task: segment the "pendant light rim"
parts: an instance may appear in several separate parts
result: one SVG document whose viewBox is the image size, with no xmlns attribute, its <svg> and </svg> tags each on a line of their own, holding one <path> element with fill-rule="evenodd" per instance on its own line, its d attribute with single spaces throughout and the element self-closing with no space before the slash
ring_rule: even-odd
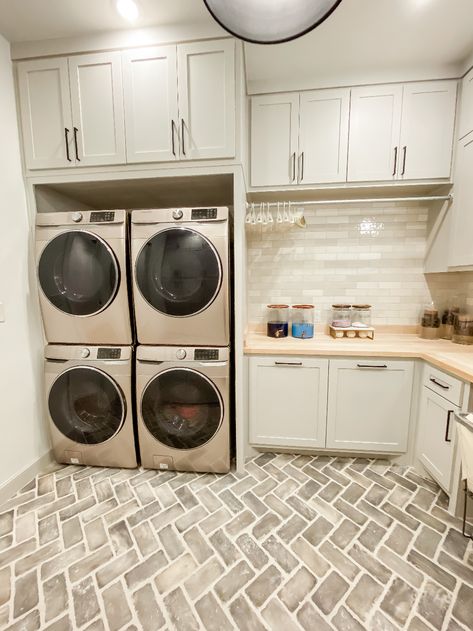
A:
<svg viewBox="0 0 473 631">
<path fill-rule="evenodd" d="M 262 41 L 242 36 L 233 31 L 218 18 L 210 7 L 207 0 L 203 0 L 207 9 L 215 21 L 227 32 L 234 37 L 249 43 L 263 45 L 271 45 L 284 43 L 292 41 L 307 34 L 316 28 L 329 18 L 342 2 L 342 0 L 337 0 L 329 10 L 319 20 L 302 31 L 294 35 L 288 37 L 275 40 L 266 41 Z"/>
</svg>

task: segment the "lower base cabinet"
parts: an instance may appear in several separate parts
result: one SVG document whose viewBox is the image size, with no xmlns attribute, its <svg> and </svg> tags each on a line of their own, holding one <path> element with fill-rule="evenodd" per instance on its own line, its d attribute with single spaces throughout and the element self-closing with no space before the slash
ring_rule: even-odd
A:
<svg viewBox="0 0 473 631">
<path fill-rule="evenodd" d="M 325 448 L 328 369 L 328 360 L 307 358 L 302 359 L 289 357 L 251 357 L 250 362 L 250 442 L 257 446 L 276 446 L 288 448 Z"/>
<path fill-rule="evenodd" d="M 278 357 L 251 357 L 250 362 L 250 443 L 256 446 L 309 449 L 329 449 L 333 451 L 384 453 L 401 453 L 407 451 L 411 405 L 414 365 L 412 361 L 331 360 L 310 358 Z"/>
<path fill-rule="evenodd" d="M 366 451 L 381 453 L 402 453 L 407 451 L 408 441 L 414 366 L 412 361 L 356 360 L 330 360 L 330 369 L 326 447 L 335 450 Z"/>
<path fill-rule="evenodd" d="M 458 407 L 443 397 L 424 386 L 422 390 L 420 415 L 417 439 L 417 456 L 424 467 L 445 491 L 449 493 L 451 489 L 452 475 L 454 460 L 454 449 L 453 434 L 455 427 L 454 414 L 459 411 Z"/>
</svg>

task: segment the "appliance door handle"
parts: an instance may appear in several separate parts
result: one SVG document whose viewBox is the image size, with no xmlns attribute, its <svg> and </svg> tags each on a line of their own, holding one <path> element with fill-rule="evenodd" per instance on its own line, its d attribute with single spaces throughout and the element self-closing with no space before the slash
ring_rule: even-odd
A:
<svg viewBox="0 0 473 631">
<path fill-rule="evenodd" d="M 440 381 L 433 377 L 430 377 L 430 382 L 431 382 L 436 385 L 445 390 L 449 390 L 450 388 L 450 386 L 449 385 L 445 383 Z"/>
<path fill-rule="evenodd" d="M 76 127 L 73 128 L 74 132 L 74 138 L 75 148 L 76 160 L 80 162 L 80 159 L 78 153 L 78 142 L 77 140 L 78 128 Z"/>
<path fill-rule="evenodd" d="M 291 157 L 292 165 L 292 182 L 294 182 L 296 178 L 296 152 L 293 152 Z"/>
<path fill-rule="evenodd" d="M 185 122 L 183 118 L 181 120 L 181 136 L 182 152 L 184 156 L 186 156 L 185 141 Z"/>
<path fill-rule="evenodd" d="M 301 156 L 301 163 L 300 178 L 300 182 L 302 182 L 304 178 L 305 160 L 305 153 L 306 152 L 302 151 Z"/>
<path fill-rule="evenodd" d="M 404 175 L 405 174 L 406 166 L 407 146 L 404 146 L 403 149 L 403 163 L 402 168 L 401 175 Z"/>
<path fill-rule="evenodd" d="M 66 157 L 69 162 L 72 162 L 72 160 L 70 156 L 69 145 L 69 137 L 68 139 L 69 129 L 67 128 L 65 128 L 65 143 L 66 153 Z"/>
<path fill-rule="evenodd" d="M 274 365 L 279 367 L 283 366 L 290 367 L 301 367 L 303 366 L 303 362 L 281 362 L 278 361 L 274 362 Z"/>
<path fill-rule="evenodd" d="M 392 175 L 395 176 L 397 171 L 398 152 L 398 148 L 397 145 L 394 149 L 394 164 L 393 171 Z"/>
<path fill-rule="evenodd" d="M 451 438 L 449 438 L 449 433 L 451 417 L 454 412 L 454 410 L 449 410 L 447 416 L 446 428 L 445 435 L 445 442 L 449 443 L 452 442 Z"/>
<path fill-rule="evenodd" d="M 357 364 L 357 368 L 364 369 L 386 369 L 389 367 L 385 364 Z"/>
<path fill-rule="evenodd" d="M 174 119 L 172 119 L 171 124 L 171 131 L 172 149 L 172 153 L 176 158 L 175 143 L 175 129 L 176 127 Z"/>
</svg>

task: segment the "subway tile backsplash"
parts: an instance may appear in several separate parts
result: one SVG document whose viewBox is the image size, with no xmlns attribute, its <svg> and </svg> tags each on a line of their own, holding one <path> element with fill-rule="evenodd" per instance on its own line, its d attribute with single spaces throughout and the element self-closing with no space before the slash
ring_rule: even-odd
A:
<svg viewBox="0 0 473 631">
<path fill-rule="evenodd" d="M 418 203 L 402 204 L 369 204 L 362 207 L 355 204 L 335 206 L 306 206 L 304 210 L 307 225 L 305 229 L 274 224 L 272 228 L 250 226 L 248 232 L 248 255 L 249 321 L 260 324 L 265 318 L 265 306 L 272 302 L 296 303 L 303 302 L 316 304 L 317 321 L 326 322 L 331 304 L 339 302 L 373 304 L 373 324 L 417 324 L 422 305 L 431 300 L 428 284 L 423 269 L 426 245 L 428 209 Z"/>
</svg>

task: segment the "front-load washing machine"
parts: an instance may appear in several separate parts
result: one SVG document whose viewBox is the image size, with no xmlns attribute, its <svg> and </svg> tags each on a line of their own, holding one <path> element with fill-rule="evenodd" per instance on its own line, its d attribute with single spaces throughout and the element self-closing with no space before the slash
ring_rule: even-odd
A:
<svg viewBox="0 0 473 631">
<path fill-rule="evenodd" d="M 54 456 L 58 462 L 98 466 L 135 468 L 137 464 L 133 422 L 132 393 L 133 355 L 131 346 L 104 347 L 100 346 L 48 345 L 45 350 L 45 367 L 46 401 Z"/>
<path fill-rule="evenodd" d="M 37 270 L 40 289 L 40 300 L 46 338 L 49 343 L 119 344 L 124 345 L 132 343 L 127 275 L 127 215 L 125 210 L 87 211 L 47 213 L 37 215 L 36 235 Z"/>
<path fill-rule="evenodd" d="M 230 365 L 229 348 L 161 347 L 138 346 L 137 351 L 136 381 L 138 433 L 142 465 L 146 468 L 167 469 L 185 471 L 225 473 L 230 469 L 230 423 L 229 390 Z"/>
<path fill-rule="evenodd" d="M 182 208 L 151 210 L 137 210 L 132 212 L 132 245 L 133 291 L 138 341 L 142 344 L 224 346 L 229 344 L 229 318 L 228 247 L 228 208 Z"/>
</svg>

